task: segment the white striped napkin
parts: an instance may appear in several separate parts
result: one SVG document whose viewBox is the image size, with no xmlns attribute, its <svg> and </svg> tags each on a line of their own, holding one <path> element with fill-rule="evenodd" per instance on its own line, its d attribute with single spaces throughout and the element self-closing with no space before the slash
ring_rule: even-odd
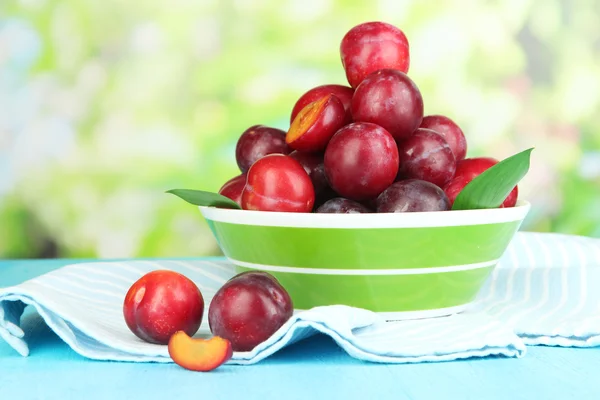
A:
<svg viewBox="0 0 600 400">
<path fill-rule="evenodd" d="M 321 307 L 298 313 L 269 340 L 250 352 L 235 353 L 230 364 L 250 364 L 258 362 L 282 348 L 319 332 L 329 335 L 351 356 L 373 362 L 408 363 L 501 355 L 509 357 L 525 356 L 526 345 L 543 345 L 589 347 L 600 344 L 600 291 L 595 290 L 600 284 L 600 239 L 552 234 L 518 233 L 471 309 L 461 314 L 448 317 L 389 323 L 373 312 L 342 306 Z M 161 261 L 101 262 L 70 265 L 13 287 L 0 289 L 0 336 L 25 357 L 30 352 L 19 324 L 25 305 L 32 305 L 52 329 L 76 352 L 91 359 L 148 362 L 171 362 L 166 347 L 142 342 L 128 330 L 122 316 L 122 301 L 130 285 L 142 275 L 154 269 L 164 268 L 179 271 L 194 280 L 201 289 L 208 303 L 215 292 L 235 271 L 226 261 Z M 209 333 L 206 315 L 199 336 Z"/>
</svg>

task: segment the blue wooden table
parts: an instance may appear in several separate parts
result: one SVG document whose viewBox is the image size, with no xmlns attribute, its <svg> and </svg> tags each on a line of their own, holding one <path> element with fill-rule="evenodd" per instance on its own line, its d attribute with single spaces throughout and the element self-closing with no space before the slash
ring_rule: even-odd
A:
<svg viewBox="0 0 600 400">
<path fill-rule="evenodd" d="M 255 365 L 249 366 L 224 366 L 209 373 L 190 372 L 172 364 L 100 362 L 85 359 L 74 352 L 55 335 L 36 314 L 29 312 L 23 318 L 32 354 L 25 359 L 0 339 L 0 400 L 73 399 L 162 399 L 169 398 L 192 399 L 387 399 L 525 399 L 530 400 L 562 399 L 600 399 L 600 381 L 597 376 L 600 365 L 600 349 L 575 349 L 531 347 L 523 359 L 490 358 L 451 362 L 408 365 L 384 365 L 361 362 L 348 356 L 327 337 L 318 336 L 296 344 Z M 42 260 L 38 261 L 0 261 L 0 287 L 12 285 L 70 263 L 75 260 Z"/>
</svg>

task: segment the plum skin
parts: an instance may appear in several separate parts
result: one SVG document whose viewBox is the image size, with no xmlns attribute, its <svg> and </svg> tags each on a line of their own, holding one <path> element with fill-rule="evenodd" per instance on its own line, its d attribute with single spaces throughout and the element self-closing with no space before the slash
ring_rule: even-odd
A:
<svg viewBox="0 0 600 400">
<path fill-rule="evenodd" d="M 371 123 L 352 123 L 339 130 L 331 139 L 326 149 L 324 159 L 325 174 L 332 189 L 341 196 L 354 201 L 368 200 L 376 197 L 395 180 L 399 166 L 398 148 L 391 134 L 381 127 Z"/>
<path fill-rule="evenodd" d="M 450 147 L 443 137 L 430 129 L 418 128 L 411 136 L 398 144 L 398 148 L 401 159 L 398 176 L 405 179 L 410 178 L 424 180 L 432 183 L 440 187 L 446 184 L 455 175 L 456 167 L 456 163 L 455 158 Z"/>
<path fill-rule="evenodd" d="M 377 21 L 361 23 L 353 27 L 344 36 L 340 44 L 340 56 L 347 79 L 352 88 L 356 88 L 368 74 L 381 69 L 395 69 L 407 74 L 410 64 L 410 52 L 408 39 L 402 30 L 388 23 Z"/>
<path fill-rule="evenodd" d="M 235 154 L 238 167 L 242 173 L 246 173 L 254 162 L 266 155 L 275 153 L 284 154 L 289 154 L 292 150 L 285 141 L 286 132 L 282 130 L 262 125 L 254 125 L 244 131 L 240 136 L 236 144 Z"/>
<path fill-rule="evenodd" d="M 230 341 L 233 351 L 249 351 L 268 339 L 286 322 L 290 319 L 293 313 L 293 302 L 285 288 L 270 274 L 260 271 L 248 271 L 232 278 L 219 289 L 211 301 L 208 314 L 209 325 L 212 333 Z"/>
<path fill-rule="evenodd" d="M 439 187 L 429 182 L 416 179 L 406 179 L 408 180 L 397 181 L 385 190 L 376 200 L 377 213 L 416 212 L 446 211 L 450 209 L 450 203 L 444 191 Z"/>
<path fill-rule="evenodd" d="M 255 162 L 248 171 L 246 184 L 242 194 L 242 209 L 247 210 L 283 212 L 312 212 L 315 200 L 315 193 L 313 183 L 302 165 L 296 160 L 288 155 L 278 154 L 269 154 Z"/>
<path fill-rule="evenodd" d="M 232 178 L 225 182 L 218 192 L 218 193 L 232 200 L 237 203 L 241 208 L 241 203 L 242 193 L 246 183 L 246 175 L 247 174 L 243 173 Z"/>
<path fill-rule="evenodd" d="M 424 110 L 423 98 L 419 89 L 413 81 L 405 74 L 397 70 L 383 69 L 374 72 L 367 76 L 356 89 L 352 101 L 352 114 L 355 122 L 368 122 L 376 124 L 384 128 L 398 141 L 408 138 L 419 126 L 422 122 Z"/>
<path fill-rule="evenodd" d="M 360 203 L 347 199 L 339 197 L 335 197 L 327 201 L 318 208 L 315 212 L 318 213 L 327 213 L 344 214 L 367 213 L 371 213 L 372 211 L 364 205 Z"/>
<path fill-rule="evenodd" d="M 195 334 L 200 327 L 204 310 L 204 299 L 199 289 L 190 279 L 179 273 L 168 270 L 156 270 L 146 274 L 136 281 L 129 289 L 125 297 L 123 305 L 123 312 L 126 324 L 135 335 L 146 342 L 158 344 L 167 344 L 171 336 L 178 331 L 182 331 L 191 336 Z"/>
<path fill-rule="evenodd" d="M 450 147 L 457 161 L 465 158 L 467 151 L 467 142 L 464 134 L 461 128 L 450 118 L 440 115 L 428 115 L 423 118 L 420 127 L 423 128 L 430 129 L 441 135 L 446 141 Z"/>
</svg>

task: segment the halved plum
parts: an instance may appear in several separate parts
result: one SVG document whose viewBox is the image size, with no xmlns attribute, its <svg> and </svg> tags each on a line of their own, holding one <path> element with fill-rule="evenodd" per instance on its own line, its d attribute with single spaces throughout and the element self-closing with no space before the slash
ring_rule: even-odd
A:
<svg viewBox="0 0 600 400">
<path fill-rule="evenodd" d="M 296 150 L 312 152 L 320 152 L 324 151 L 331 137 L 344 125 L 345 111 L 343 104 L 336 96 L 329 94 L 311 103 L 310 103 L 301 110 L 293 121 L 286 135 L 286 143 L 292 148 Z"/>
<path fill-rule="evenodd" d="M 309 104 L 330 94 L 334 95 L 344 104 L 345 114 L 344 124 L 348 124 L 352 122 L 351 105 L 352 97 L 354 93 L 354 89 L 347 86 L 336 84 L 328 84 L 315 87 L 309 90 L 300 97 L 295 104 L 291 113 L 290 120 L 290 125 L 301 110 Z"/>
</svg>

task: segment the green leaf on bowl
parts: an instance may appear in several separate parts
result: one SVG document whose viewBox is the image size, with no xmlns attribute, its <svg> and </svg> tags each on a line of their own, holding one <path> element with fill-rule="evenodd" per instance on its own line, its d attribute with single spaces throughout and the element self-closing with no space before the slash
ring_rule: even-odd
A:
<svg viewBox="0 0 600 400">
<path fill-rule="evenodd" d="M 513 189 L 528 172 L 530 165 L 530 157 L 533 147 L 505 159 L 485 171 L 479 175 L 463 188 L 456 198 L 451 210 L 485 209 L 494 208 L 498 208 L 503 202 Z"/>
<path fill-rule="evenodd" d="M 179 197 L 188 203 L 199 206 L 204 206 L 224 208 L 241 209 L 241 208 L 237 203 L 230 199 L 217 193 L 208 192 L 206 191 L 186 189 L 173 189 L 166 192 Z"/>
</svg>

